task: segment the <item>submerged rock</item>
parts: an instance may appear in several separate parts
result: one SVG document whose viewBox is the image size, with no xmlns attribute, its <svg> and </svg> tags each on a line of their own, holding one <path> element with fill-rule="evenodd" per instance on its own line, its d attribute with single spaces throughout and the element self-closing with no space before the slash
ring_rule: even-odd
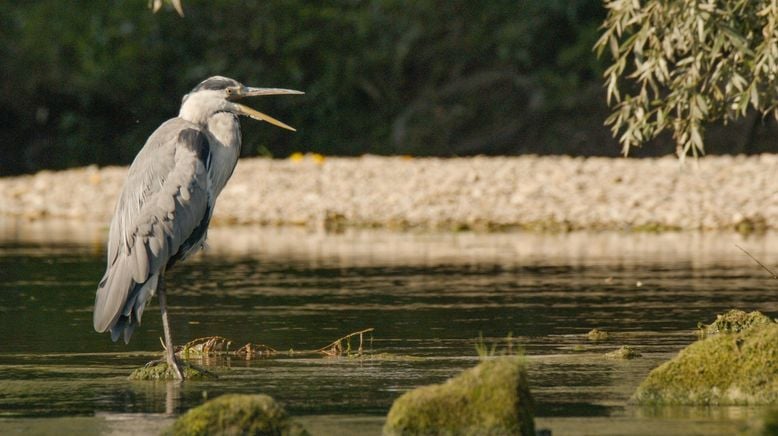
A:
<svg viewBox="0 0 778 436">
<path fill-rule="evenodd" d="M 130 380 L 174 380 L 175 378 L 173 371 L 168 366 L 166 362 L 160 362 L 153 365 L 141 367 L 134 370 L 129 377 Z M 182 370 L 184 378 L 188 380 L 207 379 L 213 379 L 218 378 L 216 375 L 202 368 L 196 367 L 184 361 Z"/>
<path fill-rule="evenodd" d="M 626 360 L 638 358 L 642 356 L 640 352 L 628 345 L 625 345 L 614 351 L 606 353 L 605 356 L 612 359 L 624 359 Z"/>
<path fill-rule="evenodd" d="M 190 410 L 176 420 L 172 427 L 168 430 L 166 434 L 179 435 L 263 435 L 296 436 L 308 435 L 304 428 L 287 415 L 285 411 L 272 397 L 263 394 L 251 395 L 230 394 L 218 397 Z"/>
<path fill-rule="evenodd" d="M 758 311 L 753 311 L 749 313 L 738 309 L 734 309 L 722 314 L 717 315 L 717 319 L 711 324 L 700 327 L 702 338 L 721 333 L 736 333 L 744 330 L 756 325 L 761 325 L 774 323 L 774 320 Z"/>
<path fill-rule="evenodd" d="M 405 393 L 395 401 L 387 417 L 383 434 L 392 435 L 417 435 L 454 434 L 463 435 L 488 434 L 492 435 L 509 434 L 534 435 L 533 401 L 529 390 L 527 377 L 523 362 L 519 357 L 502 357 L 484 361 L 475 367 L 467 370 L 441 384 L 424 386 Z"/>
<path fill-rule="evenodd" d="M 640 385 L 632 399 L 642 404 L 733 405 L 778 404 L 778 323 L 772 322 L 768 324 L 755 323 L 749 328 L 734 330 L 730 333 L 717 334 L 698 341 L 683 349 L 676 357 L 653 370 Z M 729 330 L 719 329 L 723 333 Z"/>
<path fill-rule="evenodd" d="M 587 333 L 587 338 L 590 340 L 595 341 L 599 341 L 608 339 L 609 335 L 607 331 L 595 328 L 593 329 Z"/>
</svg>

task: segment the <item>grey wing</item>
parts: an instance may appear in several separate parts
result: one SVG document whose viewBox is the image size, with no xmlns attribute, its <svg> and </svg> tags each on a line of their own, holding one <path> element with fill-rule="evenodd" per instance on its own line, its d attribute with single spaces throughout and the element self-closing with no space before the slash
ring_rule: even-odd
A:
<svg viewBox="0 0 778 436">
<path fill-rule="evenodd" d="M 126 343 L 133 330 L 140 321 L 145 305 L 155 292 L 159 277 L 171 259 L 182 257 L 204 239 L 212 208 L 209 192 L 208 166 L 210 154 L 206 135 L 195 127 L 179 119 L 174 119 L 162 125 L 151 137 L 131 166 L 125 186 L 116 208 L 110 229 L 106 272 L 97 289 L 93 319 L 95 331 L 104 332 L 110 328 L 114 342 L 123 332 Z"/>
</svg>

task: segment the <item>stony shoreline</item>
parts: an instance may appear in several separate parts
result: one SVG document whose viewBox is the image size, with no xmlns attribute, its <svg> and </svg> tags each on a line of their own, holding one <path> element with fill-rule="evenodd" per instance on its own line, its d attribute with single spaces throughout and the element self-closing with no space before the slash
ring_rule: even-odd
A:
<svg viewBox="0 0 778 436">
<path fill-rule="evenodd" d="M 446 159 L 393 157 L 327 158 L 311 155 L 282 160 L 242 159 L 230 182 L 218 200 L 213 225 L 236 224 L 291 225 L 317 228 L 370 227 L 443 230 L 505 230 L 514 229 L 544 231 L 593 230 L 656 231 L 673 230 L 726 230 L 748 232 L 778 229 L 778 155 L 744 156 L 710 156 L 683 164 L 673 157 L 651 159 L 576 158 L 561 156 L 481 157 Z M 34 175 L 0 178 L 0 215 L 22 217 L 26 219 L 65 218 L 94 222 L 108 222 L 127 171 L 126 167 L 88 167 L 56 172 L 44 171 Z"/>
</svg>

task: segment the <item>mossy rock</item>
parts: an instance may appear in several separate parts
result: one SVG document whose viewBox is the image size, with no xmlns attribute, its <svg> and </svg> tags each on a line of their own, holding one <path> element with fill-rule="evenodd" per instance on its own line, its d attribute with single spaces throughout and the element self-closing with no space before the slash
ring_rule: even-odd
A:
<svg viewBox="0 0 778 436">
<path fill-rule="evenodd" d="M 587 333 L 587 337 L 589 340 L 596 341 L 600 341 L 605 340 L 609 338 L 609 334 L 607 331 L 595 328 L 594 328 Z"/>
<path fill-rule="evenodd" d="M 644 404 L 722 405 L 778 404 L 778 323 L 756 325 L 737 333 L 715 335 L 696 342 L 683 349 L 676 357 L 653 370 L 640 385 L 633 397 L 634 401 Z"/>
<path fill-rule="evenodd" d="M 263 394 L 253 395 L 230 394 L 218 397 L 190 410 L 185 414 L 178 418 L 166 434 L 171 435 L 245 435 L 302 436 L 308 434 L 302 426 L 290 418 L 285 411 L 272 397 Z"/>
<path fill-rule="evenodd" d="M 383 430 L 385 435 L 433 435 L 437 434 L 458 435 L 534 435 L 533 401 L 529 390 L 526 371 L 521 358 L 513 356 L 486 360 L 475 367 L 467 370 L 441 384 L 425 386 L 407 392 L 397 399 L 390 410 Z"/>
<path fill-rule="evenodd" d="M 717 319 L 711 324 L 700 327 L 701 331 L 701 337 L 706 337 L 722 333 L 736 333 L 757 325 L 761 325 L 774 323 L 775 321 L 769 317 L 758 311 L 753 311 L 749 313 L 741 310 L 734 309 L 722 314 L 717 315 Z"/>
<path fill-rule="evenodd" d="M 622 359 L 626 360 L 638 358 L 642 356 L 640 352 L 628 345 L 625 345 L 616 350 L 612 351 L 605 354 L 606 357 L 612 359 Z"/>
<path fill-rule="evenodd" d="M 174 380 L 175 378 L 173 371 L 168 366 L 167 362 L 161 362 L 154 365 L 141 367 L 134 370 L 128 378 L 131 380 Z M 183 364 L 183 377 L 187 380 L 194 380 L 213 379 L 218 378 L 215 374 L 202 368 L 197 367 L 185 362 Z"/>
</svg>

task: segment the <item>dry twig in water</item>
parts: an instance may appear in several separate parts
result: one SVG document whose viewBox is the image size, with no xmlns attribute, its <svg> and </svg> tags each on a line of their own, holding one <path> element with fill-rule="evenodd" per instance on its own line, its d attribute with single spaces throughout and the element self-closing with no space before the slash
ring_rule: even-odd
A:
<svg viewBox="0 0 778 436">
<path fill-rule="evenodd" d="M 748 256 L 753 260 L 761 267 L 769 273 L 773 279 L 778 279 L 778 275 L 777 275 L 760 261 L 739 245 L 735 244 L 735 246 L 745 253 Z"/>
<path fill-rule="evenodd" d="M 216 357 L 220 356 L 231 357 L 238 357 L 248 360 L 259 358 L 269 358 L 281 353 L 275 349 L 263 344 L 248 343 L 234 351 L 229 350 L 232 341 L 220 336 L 212 336 L 195 339 L 184 345 L 178 352 L 186 357 Z M 344 336 L 319 349 L 313 350 L 291 350 L 283 353 L 290 356 L 323 355 L 330 357 L 357 357 L 362 355 L 364 351 L 364 334 L 374 331 L 374 328 L 367 328 Z M 351 346 L 351 338 L 359 336 L 359 345 L 354 351 Z"/>
<path fill-rule="evenodd" d="M 350 339 L 355 336 L 359 335 L 359 346 L 356 352 L 357 356 L 362 355 L 363 351 L 363 334 L 374 331 L 374 328 L 369 328 L 360 331 L 354 332 L 340 338 L 326 346 L 319 349 L 317 352 L 334 357 L 334 356 L 351 355 L 351 346 Z M 346 345 L 343 345 L 344 341 Z"/>
</svg>

